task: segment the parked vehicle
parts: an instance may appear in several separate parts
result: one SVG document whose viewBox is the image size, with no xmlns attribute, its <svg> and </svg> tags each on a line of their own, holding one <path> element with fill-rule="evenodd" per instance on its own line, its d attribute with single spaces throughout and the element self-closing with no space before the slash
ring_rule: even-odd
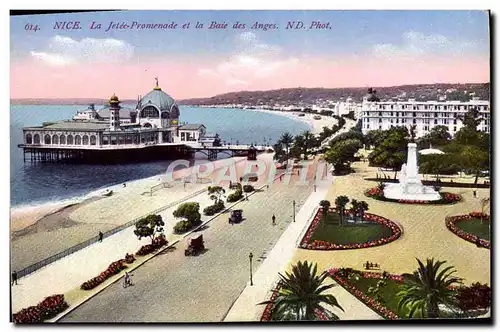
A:
<svg viewBox="0 0 500 332">
<path fill-rule="evenodd" d="M 241 222 L 243 218 L 242 215 L 242 210 L 233 210 L 229 218 L 229 222 L 230 224 L 239 223 Z"/>
</svg>

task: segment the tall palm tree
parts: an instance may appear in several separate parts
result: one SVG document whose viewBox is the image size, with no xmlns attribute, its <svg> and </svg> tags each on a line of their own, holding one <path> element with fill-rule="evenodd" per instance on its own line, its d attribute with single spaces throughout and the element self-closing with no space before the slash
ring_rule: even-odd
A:
<svg viewBox="0 0 500 332">
<path fill-rule="evenodd" d="M 325 222 L 326 223 L 328 212 L 331 205 L 330 201 L 326 200 L 321 200 L 319 204 L 322 207 L 323 211 L 324 218 Z"/>
<path fill-rule="evenodd" d="M 417 258 L 419 268 L 411 274 L 403 274 L 405 281 L 403 288 L 397 295 L 400 298 L 398 306 L 398 312 L 406 305 L 410 310 L 409 315 L 410 319 L 417 311 L 421 312 L 422 317 L 433 318 L 439 317 L 439 304 L 443 304 L 451 307 L 456 307 L 456 291 L 449 287 L 462 284 L 462 279 L 452 275 L 457 271 L 453 270 L 453 266 L 449 266 L 438 271 L 446 261 L 436 261 L 432 258 L 428 258 L 425 265 Z"/>
<path fill-rule="evenodd" d="M 285 147 L 286 151 L 289 151 L 290 146 L 293 142 L 293 136 L 288 132 L 286 132 L 282 134 L 279 140 L 279 143 L 283 144 Z"/>
<path fill-rule="evenodd" d="M 351 209 L 353 214 L 354 220 L 355 223 L 357 218 L 359 205 L 360 202 L 355 199 L 352 199 L 351 202 Z"/>
<path fill-rule="evenodd" d="M 345 210 L 346 206 L 349 202 L 349 198 L 347 196 L 341 195 L 342 196 L 338 196 L 335 200 L 335 207 L 338 214 L 339 212 L 340 218 L 340 226 L 344 225 L 343 224 L 345 214 Z"/>
<path fill-rule="evenodd" d="M 303 139 L 303 148 L 304 160 L 307 160 L 307 156 L 308 150 L 310 147 L 314 146 L 315 140 L 316 140 L 314 135 L 309 131 L 305 131 L 302 135 Z"/>
<path fill-rule="evenodd" d="M 325 291 L 333 287 L 335 284 L 323 285 L 323 284 L 328 275 L 325 271 L 320 275 L 317 274 L 317 264 L 299 261 L 296 265 L 292 266 L 292 273 L 287 272 L 286 275 L 279 273 L 281 287 L 279 291 L 278 296 L 275 300 L 271 300 L 259 303 L 259 305 L 273 304 L 271 316 L 273 320 L 316 320 L 315 311 L 320 311 L 333 320 L 339 320 L 338 316 L 322 305 L 326 304 L 344 311 L 334 296 L 330 294 L 324 294 Z"/>
<path fill-rule="evenodd" d="M 367 202 L 365 201 L 361 201 L 359 202 L 358 203 L 357 210 L 359 214 L 361 221 L 362 222 L 363 222 L 363 218 L 364 214 L 369 208 L 369 206 Z"/>
</svg>

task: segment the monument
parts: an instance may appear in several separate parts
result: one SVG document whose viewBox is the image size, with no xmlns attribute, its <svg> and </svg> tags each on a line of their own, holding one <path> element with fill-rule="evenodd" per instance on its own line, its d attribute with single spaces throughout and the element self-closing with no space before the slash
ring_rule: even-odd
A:
<svg viewBox="0 0 500 332">
<path fill-rule="evenodd" d="M 405 200 L 433 201 L 440 200 L 441 198 L 440 194 L 432 187 L 422 185 L 418 171 L 417 160 L 417 144 L 412 142 L 413 143 L 408 143 L 408 148 L 407 163 L 402 165 L 399 183 L 385 183 L 384 196 L 387 198 L 398 200 L 402 199 Z"/>
</svg>

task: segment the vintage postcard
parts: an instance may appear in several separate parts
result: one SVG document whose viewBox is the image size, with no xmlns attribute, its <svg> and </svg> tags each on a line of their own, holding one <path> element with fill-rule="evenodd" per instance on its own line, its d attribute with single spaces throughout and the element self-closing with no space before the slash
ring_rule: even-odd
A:
<svg viewBox="0 0 500 332">
<path fill-rule="evenodd" d="M 43 12 L 10 12 L 10 187 L 11 198 L 10 233 L 11 321 L 16 324 L 53 323 L 120 323 L 333 321 L 420 321 L 491 323 L 490 170 L 491 153 L 490 82 L 490 12 L 482 11 L 191 10 Z"/>
</svg>

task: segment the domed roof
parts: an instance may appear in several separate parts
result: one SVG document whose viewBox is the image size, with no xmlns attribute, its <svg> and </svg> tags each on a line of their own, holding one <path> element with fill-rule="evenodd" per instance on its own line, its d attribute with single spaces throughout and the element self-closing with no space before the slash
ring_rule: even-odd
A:
<svg viewBox="0 0 500 332">
<path fill-rule="evenodd" d="M 174 99 L 166 93 L 157 85 L 154 89 L 141 98 L 138 104 L 138 108 L 141 109 L 149 105 L 153 105 L 157 107 L 161 111 L 170 111 L 171 107 L 176 104 Z"/>
</svg>

